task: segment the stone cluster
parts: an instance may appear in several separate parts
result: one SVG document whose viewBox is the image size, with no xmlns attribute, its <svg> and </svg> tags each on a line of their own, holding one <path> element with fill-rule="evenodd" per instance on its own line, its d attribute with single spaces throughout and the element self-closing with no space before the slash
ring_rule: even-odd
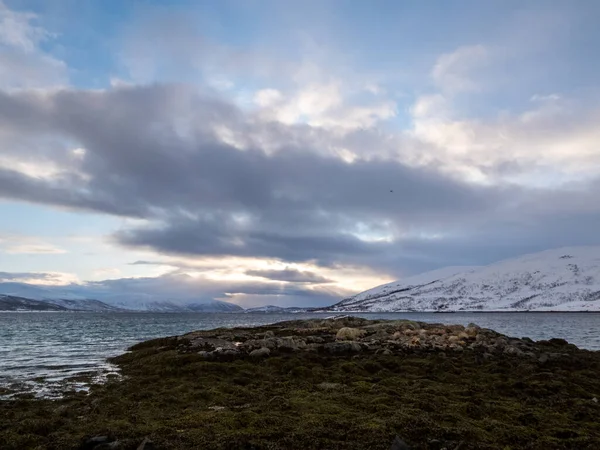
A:
<svg viewBox="0 0 600 450">
<path fill-rule="evenodd" d="M 254 358 L 261 358 L 276 354 L 295 352 L 315 352 L 333 355 L 342 355 L 364 353 L 388 355 L 417 351 L 440 352 L 455 352 L 474 351 L 485 359 L 501 354 L 538 359 L 541 363 L 567 356 L 559 351 L 570 343 L 559 339 L 546 341 L 554 351 L 540 350 L 540 346 L 528 338 L 511 338 L 489 329 L 482 328 L 474 324 L 468 326 L 418 322 L 406 320 L 382 321 L 343 316 L 335 318 L 285 322 L 254 329 L 198 331 L 179 337 L 181 351 L 197 353 L 207 359 L 229 359 L 246 356 Z"/>
</svg>

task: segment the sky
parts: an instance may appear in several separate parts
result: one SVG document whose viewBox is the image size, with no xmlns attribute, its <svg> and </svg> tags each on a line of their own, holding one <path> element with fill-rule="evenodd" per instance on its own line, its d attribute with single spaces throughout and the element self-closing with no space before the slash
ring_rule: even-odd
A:
<svg viewBox="0 0 600 450">
<path fill-rule="evenodd" d="M 51 286 L 100 286 L 124 293 L 150 292 L 199 301 L 217 299 L 243 305 L 322 306 L 382 283 L 445 266 L 488 264 L 502 259 L 556 247 L 600 244 L 600 27 L 600 2 L 593 0 L 400 1 L 158 0 L 0 0 L 0 282 L 20 282 Z"/>
</svg>

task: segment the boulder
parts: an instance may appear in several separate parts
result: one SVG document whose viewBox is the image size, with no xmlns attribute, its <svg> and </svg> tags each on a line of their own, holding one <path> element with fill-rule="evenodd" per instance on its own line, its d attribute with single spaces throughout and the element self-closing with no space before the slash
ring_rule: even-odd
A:
<svg viewBox="0 0 600 450">
<path fill-rule="evenodd" d="M 157 448 L 154 444 L 149 438 L 145 438 L 142 442 L 137 448 L 137 450 L 157 450 Z"/>
<path fill-rule="evenodd" d="M 517 356 L 521 356 L 523 353 L 521 350 L 516 347 L 512 346 L 509 346 L 504 349 L 504 354 Z"/>
<path fill-rule="evenodd" d="M 360 339 L 364 335 L 364 331 L 356 328 L 344 327 L 337 332 L 336 337 L 337 340 L 352 341 Z"/>
<path fill-rule="evenodd" d="M 283 351 L 295 351 L 306 347 L 306 343 L 301 339 L 296 338 L 290 336 L 286 337 L 282 337 L 278 343 L 278 347 Z"/>
<path fill-rule="evenodd" d="M 411 450 L 411 447 L 398 436 L 396 436 L 393 442 L 390 450 Z"/>
<path fill-rule="evenodd" d="M 336 354 L 344 354 L 351 353 L 360 352 L 362 348 L 358 343 L 350 341 L 344 342 L 338 342 L 328 343 L 323 346 L 324 350 L 329 353 Z"/>
<path fill-rule="evenodd" d="M 116 441 L 113 437 L 106 435 L 97 436 L 91 437 L 87 439 L 79 446 L 79 450 L 94 450 L 101 445 L 107 444 Z"/>
<path fill-rule="evenodd" d="M 265 357 L 269 356 L 271 352 L 269 348 L 263 347 L 262 348 L 255 350 L 254 350 L 248 354 L 252 357 L 257 358 Z"/>
<path fill-rule="evenodd" d="M 119 441 L 111 441 L 113 442 L 101 444 L 95 447 L 94 446 L 94 450 L 114 450 L 122 448 L 122 447 Z"/>
<path fill-rule="evenodd" d="M 190 341 L 191 348 L 208 351 L 212 351 L 218 349 L 230 349 L 235 350 L 237 349 L 236 345 L 232 342 L 224 339 L 216 338 L 212 338 L 196 337 Z"/>
</svg>

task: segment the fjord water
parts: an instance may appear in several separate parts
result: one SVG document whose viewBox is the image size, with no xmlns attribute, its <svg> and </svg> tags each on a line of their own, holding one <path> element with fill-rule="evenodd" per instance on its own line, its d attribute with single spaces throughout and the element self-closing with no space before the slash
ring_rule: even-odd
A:
<svg viewBox="0 0 600 450">
<path fill-rule="evenodd" d="M 152 338 L 177 335 L 195 330 L 222 327 L 257 326 L 287 320 L 328 317 L 332 314 L 253 314 L 150 313 L 0 313 L 0 386 L 31 392 L 41 396 L 56 396 L 65 389 L 85 389 L 85 384 L 72 378 L 80 374 L 94 372 L 100 379 L 115 370 L 106 361 L 107 357 L 118 355 L 135 343 Z M 563 338 L 581 348 L 600 351 L 600 313 L 460 313 L 446 314 L 424 313 L 358 313 L 353 315 L 373 319 L 406 319 L 428 322 L 467 324 L 471 322 L 517 338 L 526 336 L 536 340 L 555 338 Z"/>
</svg>

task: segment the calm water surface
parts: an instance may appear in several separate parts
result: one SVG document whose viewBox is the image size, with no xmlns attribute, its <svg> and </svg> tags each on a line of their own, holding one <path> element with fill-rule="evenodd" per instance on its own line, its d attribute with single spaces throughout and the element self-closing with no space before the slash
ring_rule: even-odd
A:
<svg viewBox="0 0 600 450">
<path fill-rule="evenodd" d="M 86 389 L 85 384 L 69 379 L 79 374 L 93 372 L 100 380 L 116 369 L 106 363 L 106 358 L 123 352 L 132 344 L 152 338 L 182 334 L 194 330 L 220 327 L 253 326 L 288 320 L 330 316 L 331 314 L 283 314 L 121 313 L 33 313 L 0 313 L 0 387 L 10 387 L 14 390 L 33 392 L 40 396 L 57 396 L 65 389 Z M 466 324 L 473 322 L 483 327 L 490 328 L 510 336 L 521 337 L 528 336 L 535 340 L 557 337 L 564 338 L 582 348 L 600 351 L 600 313 L 464 313 L 444 314 L 422 313 L 364 313 L 355 315 L 368 318 L 398 319 L 405 318 L 418 321 Z"/>
</svg>

